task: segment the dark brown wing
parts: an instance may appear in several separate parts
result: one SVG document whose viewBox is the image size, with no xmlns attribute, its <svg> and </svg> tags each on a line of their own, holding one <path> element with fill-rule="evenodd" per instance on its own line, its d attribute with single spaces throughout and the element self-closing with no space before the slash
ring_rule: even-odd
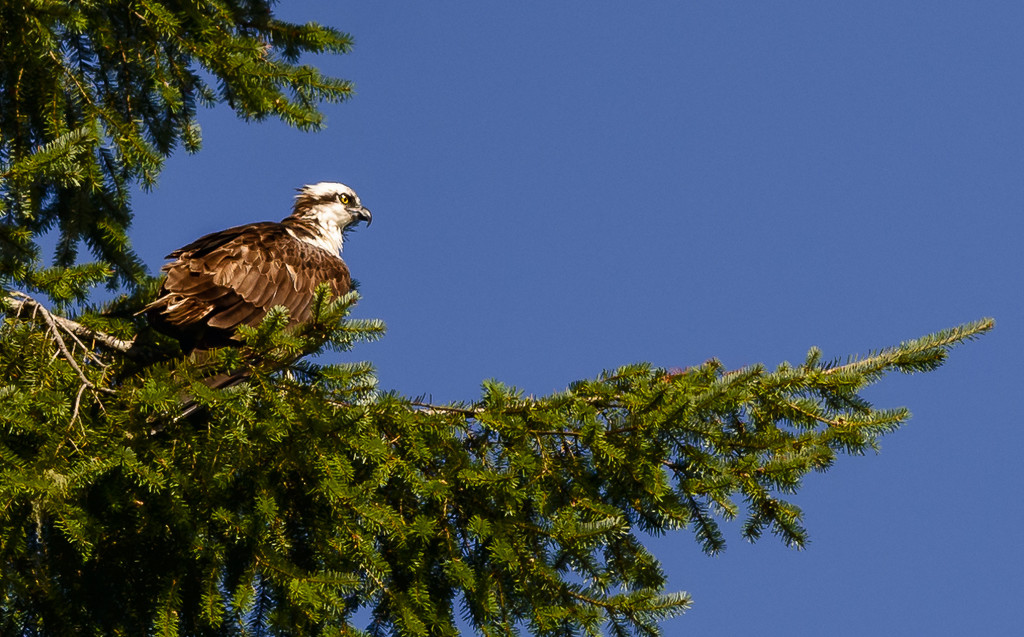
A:
<svg viewBox="0 0 1024 637">
<path fill-rule="evenodd" d="M 169 257 L 176 259 L 162 267 L 167 276 L 157 299 L 145 309 L 147 316 L 155 328 L 192 342 L 193 348 L 225 345 L 238 325 L 258 325 L 272 306 L 283 305 L 289 309 L 292 324 L 307 322 L 311 316 L 311 301 L 315 287 L 322 282 L 329 282 L 335 295 L 345 294 L 351 287 L 350 272 L 342 260 L 322 249 L 292 237 L 281 223 L 265 222 L 233 228 L 205 236 L 173 252 Z"/>
</svg>

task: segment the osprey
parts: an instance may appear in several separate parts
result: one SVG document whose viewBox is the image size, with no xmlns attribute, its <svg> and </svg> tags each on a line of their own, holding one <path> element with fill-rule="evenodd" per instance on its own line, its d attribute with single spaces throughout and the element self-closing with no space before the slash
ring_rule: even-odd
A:
<svg viewBox="0 0 1024 637">
<path fill-rule="evenodd" d="M 241 325 L 257 326 L 273 306 L 282 305 L 290 311 L 290 324 L 300 324 L 310 320 L 313 292 L 318 284 L 327 282 L 336 297 L 352 289 L 349 269 L 339 255 L 346 231 L 361 220 L 370 225 L 372 217 L 353 190 L 343 183 L 323 182 L 299 188 L 292 214 L 279 222 L 261 222 L 244 225 L 206 235 L 168 255 L 173 260 L 162 267 L 167 276 L 156 299 L 142 310 L 154 328 L 177 338 L 186 352 L 236 344 L 235 329 Z"/>
</svg>

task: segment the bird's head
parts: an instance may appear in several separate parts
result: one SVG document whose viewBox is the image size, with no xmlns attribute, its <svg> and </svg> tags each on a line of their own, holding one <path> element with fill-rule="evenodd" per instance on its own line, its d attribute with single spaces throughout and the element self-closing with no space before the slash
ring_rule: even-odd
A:
<svg viewBox="0 0 1024 637">
<path fill-rule="evenodd" d="M 371 212 L 363 206 L 357 194 L 347 185 L 334 182 L 320 182 L 299 188 L 291 218 L 304 224 L 315 227 L 319 232 L 323 247 L 329 250 L 340 251 L 344 232 L 361 221 L 365 221 L 368 226 L 372 219 Z"/>
<path fill-rule="evenodd" d="M 370 211 L 363 206 L 357 194 L 347 185 L 334 182 L 320 182 L 299 188 L 293 214 L 301 217 L 305 220 L 317 222 L 324 226 L 335 226 L 342 230 L 360 221 L 364 221 L 369 225 L 372 219 Z"/>
</svg>

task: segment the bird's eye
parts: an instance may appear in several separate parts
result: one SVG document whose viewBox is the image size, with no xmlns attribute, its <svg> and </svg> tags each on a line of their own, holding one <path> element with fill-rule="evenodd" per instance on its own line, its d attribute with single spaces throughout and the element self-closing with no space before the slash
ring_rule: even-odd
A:
<svg viewBox="0 0 1024 637">
<path fill-rule="evenodd" d="M 344 205 L 348 205 L 352 203 L 352 197 L 345 193 L 339 193 L 337 196 L 337 200 Z"/>
</svg>

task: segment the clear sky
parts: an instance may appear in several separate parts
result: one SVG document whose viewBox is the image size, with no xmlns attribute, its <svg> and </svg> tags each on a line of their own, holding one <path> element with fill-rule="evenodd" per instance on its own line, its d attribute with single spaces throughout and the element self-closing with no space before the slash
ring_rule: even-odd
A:
<svg viewBox="0 0 1024 637">
<path fill-rule="evenodd" d="M 364 296 L 355 314 L 385 319 L 390 335 L 350 354 L 377 363 L 381 387 L 441 401 L 476 398 L 481 380 L 492 378 L 544 395 L 605 369 L 638 361 L 679 368 L 718 356 L 728 367 L 799 360 L 815 344 L 830 358 L 878 348 L 987 315 L 998 319 L 995 332 L 961 349 L 936 373 L 889 378 L 867 394 L 879 406 L 909 405 L 915 416 L 904 429 L 884 439 L 881 455 L 842 459 L 827 475 L 812 475 L 798 499 L 813 539 L 806 551 L 788 550 L 772 537 L 746 545 L 732 524 L 730 548 L 720 557 L 706 558 L 688 532 L 651 541 L 670 575 L 670 586 L 696 597 L 692 611 L 666 624 L 666 635 L 1020 635 L 1024 574 L 1021 454 L 1024 444 L 1022 248 L 1024 174 L 1024 2 L 658 2 L 540 1 L 334 2 L 282 0 L 279 13 L 295 21 L 317 20 L 355 35 L 353 54 L 309 60 L 358 86 L 354 100 L 327 108 L 328 128 L 317 135 L 236 120 L 226 108 L 203 112 L 204 150 L 171 159 L 155 191 L 135 196 L 135 247 L 155 271 L 166 253 L 208 231 L 287 215 L 295 186 L 326 179 L 352 185 L 375 215 L 373 226 L 352 234 L 344 253 Z"/>
</svg>

